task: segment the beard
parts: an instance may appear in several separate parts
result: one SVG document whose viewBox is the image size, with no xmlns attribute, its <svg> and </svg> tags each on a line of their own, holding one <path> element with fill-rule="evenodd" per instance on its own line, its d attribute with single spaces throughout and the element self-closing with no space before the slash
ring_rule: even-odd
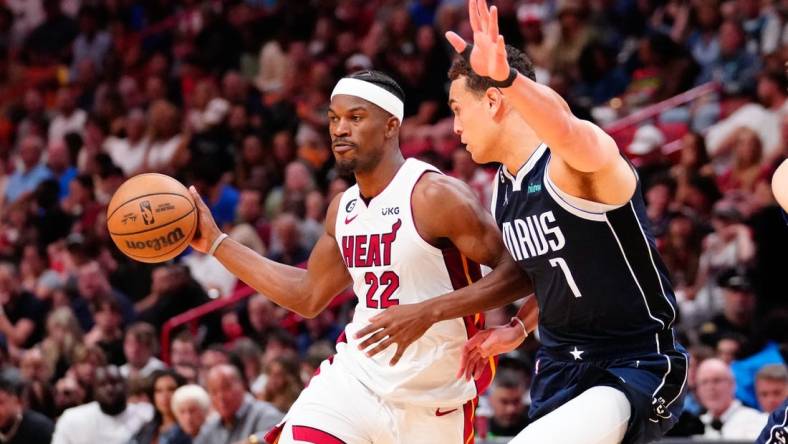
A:
<svg viewBox="0 0 788 444">
<path fill-rule="evenodd" d="M 105 403 L 99 402 L 100 409 L 104 413 L 111 416 L 115 416 L 121 413 L 126 409 L 127 403 L 125 397 L 122 397 L 109 403 Z"/>
<path fill-rule="evenodd" d="M 341 159 L 336 159 L 336 167 L 337 171 L 340 176 L 351 176 L 356 172 L 358 165 L 358 160 L 354 158 L 345 160 Z"/>
</svg>

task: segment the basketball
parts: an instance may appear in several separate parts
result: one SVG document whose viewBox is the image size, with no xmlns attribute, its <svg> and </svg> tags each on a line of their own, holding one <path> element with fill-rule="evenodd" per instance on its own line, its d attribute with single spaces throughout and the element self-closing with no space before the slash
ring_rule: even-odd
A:
<svg viewBox="0 0 788 444">
<path fill-rule="evenodd" d="M 134 176 L 123 183 L 114 194 L 108 206 L 107 213 L 108 230 L 115 245 L 125 254 L 131 258 L 141 262 L 154 263 L 164 262 L 180 254 L 189 244 L 196 230 L 197 224 L 197 214 L 195 205 L 187 188 L 174 178 L 162 174 L 148 173 Z"/>
</svg>

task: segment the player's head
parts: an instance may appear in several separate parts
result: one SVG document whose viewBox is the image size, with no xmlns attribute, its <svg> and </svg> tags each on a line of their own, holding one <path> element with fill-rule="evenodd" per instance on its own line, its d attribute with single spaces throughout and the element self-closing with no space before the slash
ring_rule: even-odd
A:
<svg viewBox="0 0 788 444">
<path fill-rule="evenodd" d="M 390 76 L 378 71 L 360 71 L 340 80 L 334 88 L 328 113 L 329 121 L 329 129 L 332 145 L 338 168 L 345 171 L 357 173 L 371 171 L 378 163 L 387 149 L 398 149 L 398 132 L 403 117 L 404 101 L 404 93 L 400 86 Z"/>
<path fill-rule="evenodd" d="M 498 88 L 492 87 L 489 79 L 476 74 L 464 58 L 457 57 L 454 61 L 448 73 L 451 84 L 449 95 L 449 105 L 454 114 L 454 129 L 468 149 L 477 163 L 485 163 L 500 160 L 494 149 L 501 134 L 498 125 L 509 116 L 511 109 L 505 102 L 503 95 Z M 523 52 L 507 44 L 506 51 L 509 65 L 523 75 L 535 81 L 533 64 Z"/>
</svg>

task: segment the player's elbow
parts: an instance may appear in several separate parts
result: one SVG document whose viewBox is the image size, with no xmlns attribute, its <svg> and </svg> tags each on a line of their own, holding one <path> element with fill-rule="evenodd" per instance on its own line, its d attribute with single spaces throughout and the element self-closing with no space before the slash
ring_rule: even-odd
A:
<svg viewBox="0 0 788 444">
<path fill-rule="evenodd" d="M 560 144 L 564 153 L 563 159 L 574 169 L 582 173 L 593 173 L 603 170 L 617 160 L 619 153 L 617 145 L 613 139 L 600 128 L 589 122 L 572 117 L 573 122 L 563 134 Z"/>
</svg>

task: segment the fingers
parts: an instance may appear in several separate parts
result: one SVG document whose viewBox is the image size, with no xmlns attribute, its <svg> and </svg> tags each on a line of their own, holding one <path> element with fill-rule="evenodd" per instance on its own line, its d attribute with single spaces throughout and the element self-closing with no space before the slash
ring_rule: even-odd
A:
<svg viewBox="0 0 788 444">
<path fill-rule="evenodd" d="M 484 369 L 486 365 L 487 360 L 485 359 L 479 359 L 476 363 L 476 367 L 474 373 L 474 380 L 477 380 L 481 378 L 483 374 Z"/>
<path fill-rule="evenodd" d="M 374 356 L 381 352 L 382 352 L 394 343 L 392 339 L 391 338 L 387 338 L 379 343 L 379 344 L 365 354 L 369 357 L 370 357 Z"/>
<path fill-rule="evenodd" d="M 472 30 L 476 32 L 481 30 L 480 23 L 478 8 L 477 4 L 477 0 L 469 0 L 468 4 L 469 14 L 469 19 Z"/>
<path fill-rule="evenodd" d="M 354 336 L 355 339 L 359 339 L 368 335 L 381 328 L 380 327 L 380 326 L 375 325 L 371 323 L 370 323 L 357 332 Z"/>
<path fill-rule="evenodd" d="M 495 5 L 491 8 L 488 27 L 488 32 L 490 37 L 492 41 L 496 40 L 499 34 L 498 17 L 497 8 Z"/>
<path fill-rule="evenodd" d="M 486 0 L 477 0 L 477 8 L 480 20 L 480 27 L 481 25 L 480 31 L 487 32 L 489 28 L 490 12 Z"/>
<path fill-rule="evenodd" d="M 497 36 L 496 45 L 496 49 L 499 55 L 503 55 L 505 61 L 506 59 L 506 52 L 504 38 L 501 34 Z"/>
<path fill-rule="evenodd" d="M 467 42 L 461 37 L 453 31 L 448 31 L 445 35 L 446 38 L 455 50 L 456 52 L 461 54 L 467 46 Z"/>
<path fill-rule="evenodd" d="M 360 350 L 364 350 L 372 345 L 377 343 L 389 336 L 385 330 L 386 329 L 381 329 L 366 339 L 358 345 Z"/>
<path fill-rule="evenodd" d="M 393 366 L 397 364 L 404 353 L 405 349 L 407 348 L 407 344 L 397 344 L 397 349 L 394 356 L 392 358 L 389 365 Z"/>
</svg>

